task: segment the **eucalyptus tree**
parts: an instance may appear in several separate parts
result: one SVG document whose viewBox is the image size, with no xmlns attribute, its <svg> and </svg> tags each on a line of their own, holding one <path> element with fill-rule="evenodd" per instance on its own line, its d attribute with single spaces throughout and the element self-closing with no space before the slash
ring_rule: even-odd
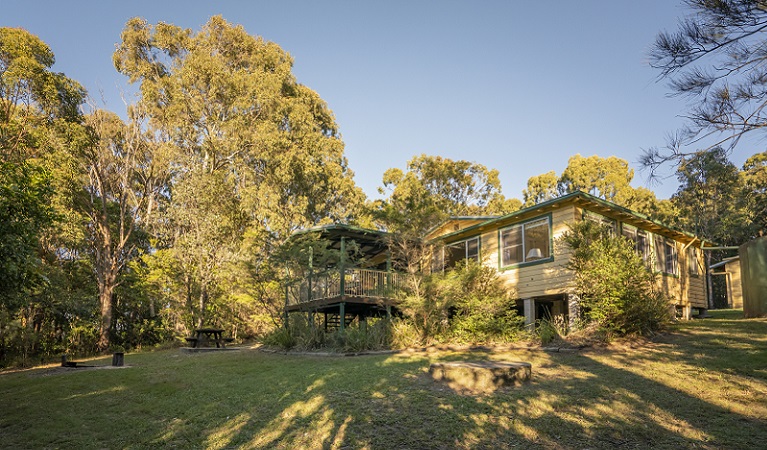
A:
<svg viewBox="0 0 767 450">
<path fill-rule="evenodd" d="M 142 227 L 147 223 L 160 190 L 159 181 L 163 179 L 163 169 L 155 160 L 152 142 L 145 134 L 137 110 L 132 108 L 130 121 L 127 125 L 116 114 L 101 110 L 95 110 L 85 118 L 85 126 L 82 147 L 72 150 L 79 168 L 80 179 L 75 182 L 82 188 L 77 191 L 73 206 L 85 218 L 87 239 L 85 248 L 91 258 L 93 271 L 98 285 L 100 315 L 99 338 L 98 347 L 103 350 L 109 346 L 112 328 L 115 291 L 120 282 L 120 275 L 130 261 L 137 256 L 141 248 L 147 245 Z"/>
<path fill-rule="evenodd" d="M 699 236 L 724 245 L 740 245 L 739 238 L 735 232 L 742 219 L 739 208 L 739 197 L 742 192 L 738 168 L 730 162 L 725 149 L 719 147 L 706 151 L 699 151 L 684 158 L 677 171 L 677 176 L 680 186 L 672 199 L 679 209 L 683 221 L 682 225 Z"/>
<path fill-rule="evenodd" d="M 695 233 L 699 237 L 724 245 L 742 245 L 741 226 L 745 219 L 739 196 L 743 193 L 740 176 L 737 167 L 728 160 L 726 150 L 720 147 L 705 151 L 699 151 L 684 158 L 677 171 L 677 177 L 680 183 L 680 187 L 671 200 L 678 209 L 682 227 Z M 710 271 L 706 270 L 707 278 L 709 308 L 713 308 L 712 283 Z M 714 255 L 710 252 L 705 252 L 707 268 L 722 255 Z"/>
<path fill-rule="evenodd" d="M 558 178 L 555 171 L 551 171 L 540 175 L 531 177 L 527 180 L 527 188 L 523 190 L 524 206 L 529 207 L 552 199 L 558 197 L 557 183 L 558 185 Z"/>
<path fill-rule="evenodd" d="M 389 169 L 384 173 L 383 186 L 378 189 L 380 194 L 388 196 L 374 204 L 376 216 L 384 227 L 392 231 L 406 231 L 416 236 L 421 235 L 428 229 L 450 216 L 481 215 L 501 214 L 512 212 L 520 207 L 521 203 L 515 199 L 506 199 L 501 192 L 501 187 L 498 169 L 489 169 L 484 165 L 472 162 L 422 154 L 408 161 L 406 171 L 396 168 Z"/>
<path fill-rule="evenodd" d="M 745 231 L 745 237 L 749 239 L 767 234 L 767 152 L 761 152 L 753 155 L 746 160 L 740 173 L 742 183 L 744 192 L 741 198 L 747 217 L 748 228 Z"/>
<path fill-rule="evenodd" d="M 577 153 L 568 160 L 568 165 L 558 180 L 558 191 L 562 194 L 573 192 L 579 190 L 618 204 L 625 204 L 629 198 L 633 189 L 630 184 L 634 176 L 634 170 L 629 168 L 628 162 L 615 156 L 604 158 L 594 155 L 586 158 Z"/>
<path fill-rule="evenodd" d="M 556 197 L 576 191 L 583 191 L 647 215 L 656 216 L 667 208 L 662 207 L 652 191 L 643 187 L 635 188 L 631 186 L 634 176 L 634 170 L 630 168 L 626 160 L 613 156 L 605 158 L 595 155 L 585 157 L 577 154 L 569 158 L 567 167 L 558 178 L 554 171 L 529 178 L 527 185 L 527 189 L 523 191 L 526 206 L 531 206 Z"/>
<path fill-rule="evenodd" d="M 701 139 L 707 138 L 705 150 L 721 147 L 728 151 L 737 145 L 743 135 L 753 132 L 761 133 L 767 125 L 767 110 L 764 98 L 767 93 L 767 86 L 764 81 L 767 77 L 767 8 L 762 0 L 684 0 L 691 14 L 681 20 L 678 30 L 671 32 L 664 31 L 658 34 L 650 54 L 650 65 L 660 70 L 660 77 L 669 81 L 672 95 L 689 97 L 690 110 L 684 115 L 689 119 L 687 125 L 673 136 L 665 150 L 651 148 L 643 156 L 643 165 L 653 170 L 669 160 L 677 163 L 696 152 L 687 149 L 694 145 L 700 146 Z"/>
<path fill-rule="evenodd" d="M 372 215 L 378 226 L 389 231 L 389 242 L 394 258 L 394 264 L 407 273 L 418 274 L 428 271 L 432 262 L 432 250 L 423 238 L 428 230 L 451 216 L 482 215 L 495 215 L 513 212 L 522 206 L 518 199 L 507 199 L 503 196 L 497 170 L 488 168 L 484 165 L 463 160 L 454 160 L 437 156 L 419 155 L 408 161 L 406 172 L 394 167 L 384 172 L 383 185 L 378 192 L 388 196 L 371 203 Z M 421 277 L 415 276 L 411 278 L 410 292 L 418 298 L 422 295 Z"/>
<path fill-rule="evenodd" d="M 79 108 L 85 97 L 85 91 L 80 84 L 61 73 L 50 71 L 55 62 L 55 57 L 49 46 L 37 37 L 21 28 L 0 28 L 0 155 L 3 161 L 21 162 L 31 157 L 40 157 L 51 144 L 50 134 L 55 124 L 63 122 L 79 122 L 81 118 Z"/>
<path fill-rule="evenodd" d="M 269 246 L 281 242 L 296 229 L 327 221 L 350 221 L 365 196 L 354 184 L 333 114 L 316 92 L 298 82 L 292 72 L 293 59 L 275 43 L 250 35 L 240 26 L 233 26 L 217 15 L 197 32 L 164 23 L 152 25 L 139 18 L 132 19 L 126 24 L 113 59 L 117 70 L 139 85 L 141 106 L 148 112 L 149 124 L 165 142 L 170 173 L 166 201 L 161 208 L 160 240 L 187 280 L 186 289 L 198 297 L 196 323 L 204 322 L 209 299 L 233 262 L 261 257 Z"/>
</svg>

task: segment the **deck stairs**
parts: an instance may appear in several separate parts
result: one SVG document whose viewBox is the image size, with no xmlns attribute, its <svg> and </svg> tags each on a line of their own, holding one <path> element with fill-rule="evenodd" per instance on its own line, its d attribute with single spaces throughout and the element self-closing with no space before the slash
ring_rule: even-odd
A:
<svg viewBox="0 0 767 450">
<path fill-rule="evenodd" d="M 325 331 L 337 331 L 340 327 L 341 320 L 340 318 L 340 314 L 327 314 L 325 320 Z M 344 325 L 345 328 L 349 326 L 354 320 L 358 316 L 350 314 L 346 314 Z"/>
</svg>

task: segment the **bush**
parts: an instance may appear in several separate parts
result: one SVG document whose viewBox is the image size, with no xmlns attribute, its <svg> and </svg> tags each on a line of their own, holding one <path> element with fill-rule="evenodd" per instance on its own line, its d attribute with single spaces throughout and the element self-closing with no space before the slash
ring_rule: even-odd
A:
<svg viewBox="0 0 767 450">
<path fill-rule="evenodd" d="M 279 347 L 286 350 L 292 349 L 306 351 L 310 350 L 325 349 L 347 352 L 359 352 L 369 350 L 378 350 L 390 347 L 391 339 L 391 326 L 388 320 L 381 318 L 368 318 L 367 325 L 363 328 L 350 326 L 345 329 L 343 333 L 337 331 L 325 332 L 323 326 L 318 322 L 311 323 L 305 314 L 292 314 L 289 319 L 288 326 L 277 328 L 268 333 L 262 338 L 262 342 L 267 345 Z"/>
<path fill-rule="evenodd" d="M 388 320 L 381 318 L 368 318 L 368 322 L 367 326 L 363 328 L 357 327 L 347 327 L 343 333 L 333 333 L 331 336 L 329 347 L 345 352 L 359 352 L 371 350 L 380 350 L 390 348 L 391 334 L 391 326 Z"/>
<path fill-rule="evenodd" d="M 326 341 L 325 332 L 316 321 L 312 323 L 305 314 L 291 314 L 286 327 L 276 328 L 262 338 L 262 342 L 267 345 L 277 346 L 286 350 L 294 349 L 301 350 L 311 350 L 325 347 Z"/>
<path fill-rule="evenodd" d="M 442 273 L 436 273 L 425 277 L 419 289 L 415 289 L 400 303 L 408 319 L 394 328 L 394 342 L 401 344 L 419 345 L 430 344 L 434 342 L 478 343 L 507 342 L 516 339 L 522 330 L 524 319 L 516 314 L 511 296 L 494 268 L 484 266 L 474 261 L 468 260 L 456 268 Z"/>
<path fill-rule="evenodd" d="M 586 319 L 595 323 L 600 330 L 609 334 L 623 335 L 632 334 L 650 335 L 664 327 L 670 320 L 670 302 L 658 288 L 656 281 L 657 277 L 636 252 L 633 242 L 622 236 L 616 236 L 607 229 L 590 221 L 583 221 L 572 226 L 562 239 L 574 251 L 567 267 L 575 272 L 575 288 L 580 297 L 580 303 Z"/>
<path fill-rule="evenodd" d="M 419 329 L 411 319 L 407 317 L 403 317 L 401 318 L 393 318 L 391 322 L 391 335 L 390 346 L 393 348 L 409 348 L 416 347 L 422 344 L 422 335 Z"/>
</svg>

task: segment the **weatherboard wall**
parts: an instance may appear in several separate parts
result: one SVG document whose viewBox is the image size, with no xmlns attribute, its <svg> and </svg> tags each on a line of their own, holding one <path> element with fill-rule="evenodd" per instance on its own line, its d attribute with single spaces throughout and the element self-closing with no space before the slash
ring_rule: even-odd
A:
<svg viewBox="0 0 767 450">
<path fill-rule="evenodd" d="M 502 267 L 499 248 L 500 236 L 500 230 L 505 227 L 495 228 L 481 234 L 481 251 L 483 263 L 488 266 L 497 268 L 506 286 L 514 293 L 516 298 L 532 298 L 567 293 L 573 281 L 573 273 L 565 268 L 570 258 L 570 249 L 557 240 L 569 229 L 567 224 L 576 220 L 576 209 L 572 206 L 564 206 L 544 215 L 526 218 L 527 221 L 547 216 L 551 218 L 551 249 L 552 259 L 528 263 L 509 268 Z"/>
</svg>

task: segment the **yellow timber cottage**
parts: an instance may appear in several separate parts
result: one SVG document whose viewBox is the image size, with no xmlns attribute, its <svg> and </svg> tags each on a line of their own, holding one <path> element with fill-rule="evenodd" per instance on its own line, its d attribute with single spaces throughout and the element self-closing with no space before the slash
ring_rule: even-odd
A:
<svg viewBox="0 0 767 450">
<path fill-rule="evenodd" d="M 483 264 L 497 269 L 509 290 L 514 293 L 519 311 L 524 313 L 526 324 L 533 324 L 537 319 L 567 315 L 571 321 L 578 315 L 578 295 L 573 290 L 574 273 L 566 267 L 570 258 L 570 250 L 559 239 L 569 228 L 569 224 L 583 220 L 593 220 L 605 225 L 634 242 L 637 251 L 653 269 L 662 275 L 658 278 L 661 287 L 671 300 L 670 306 L 678 317 L 689 319 L 694 308 L 703 314 L 707 307 L 702 252 L 703 242 L 693 235 L 672 229 L 631 210 L 582 192 L 575 192 L 499 217 L 454 217 L 431 230 L 426 237 L 431 242 L 441 244 L 441 262 L 446 268 L 463 259 L 474 259 Z"/>
</svg>

